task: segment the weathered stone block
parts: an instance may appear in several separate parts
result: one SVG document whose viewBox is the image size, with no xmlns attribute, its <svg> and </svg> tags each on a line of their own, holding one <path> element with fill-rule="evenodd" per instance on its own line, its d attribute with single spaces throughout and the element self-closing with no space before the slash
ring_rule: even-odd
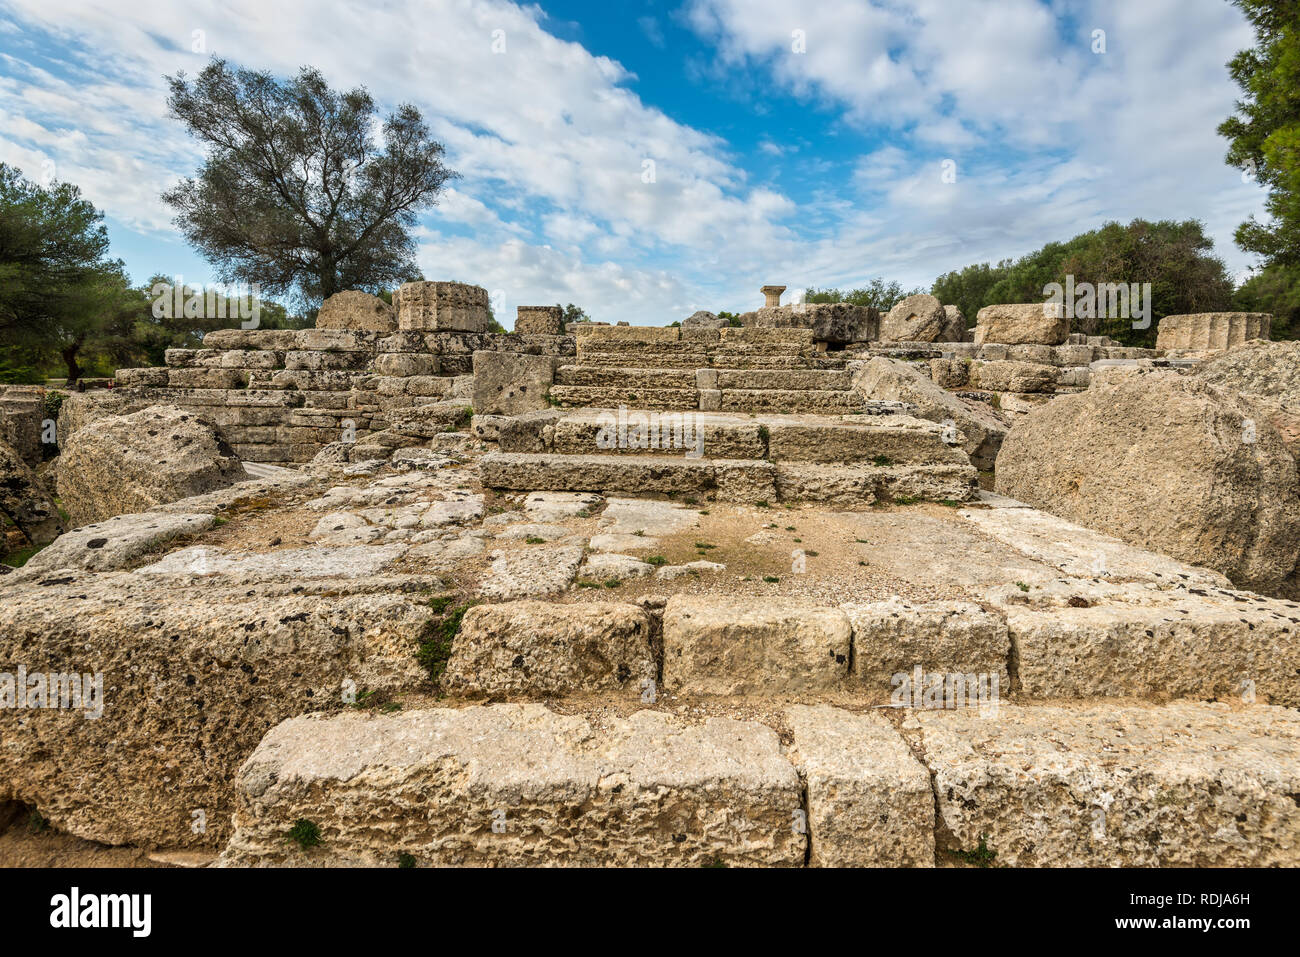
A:
<svg viewBox="0 0 1300 957">
<path fill-rule="evenodd" d="M 1262 706 L 1233 709 L 1224 705 L 1177 703 L 1164 707 L 1119 707 L 1111 705 L 1082 708 L 1001 706 L 996 721 L 972 711 L 918 711 L 914 716 L 921 729 L 925 762 L 933 772 L 943 850 L 974 850 L 983 839 L 1000 866 L 1127 866 L 1135 867 L 1300 866 L 1300 809 L 1294 797 L 1300 790 L 1300 717 L 1284 709 Z"/>
<path fill-rule="evenodd" d="M 413 282 L 402 285 L 394 295 L 399 328 L 403 330 L 487 332 L 490 322 L 489 295 L 482 287 L 453 282 Z"/>
<path fill-rule="evenodd" d="M 1156 345 L 1157 350 L 1209 351 L 1230 349 L 1247 341 L 1270 338 L 1272 315 L 1263 313 L 1237 312 L 1168 315 L 1160 320 Z"/>
<path fill-rule="evenodd" d="M 851 626 L 843 611 L 829 607 L 799 606 L 778 602 L 677 595 L 671 598 L 664 612 L 663 633 L 664 658 L 663 673 L 665 688 L 674 692 L 723 695 L 795 692 L 840 687 L 848 673 Z"/>
<path fill-rule="evenodd" d="M 1031 343 L 1058 345 L 1065 342 L 1070 332 L 1070 321 L 1059 304 L 1039 302 L 1035 303 L 991 305 L 982 308 L 977 315 L 974 342 L 978 344 L 991 343 L 1012 344 Z"/>
<path fill-rule="evenodd" d="M 807 789 L 811 865 L 822 867 L 930 867 L 934 865 L 934 801 L 928 770 L 913 756 L 903 738 L 880 714 L 859 715 L 825 705 L 813 707 L 797 705 L 785 712 L 794 739 L 788 753 Z"/>
<path fill-rule="evenodd" d="M 394 309 L 381 298 L 358 290 L 348 290 L 334 294 L 323 302 L 316 319 L 316 328 L 321 329 L 334 329 L 385 332 L 396 331 L 397 325 Z"/>
<path fill-rule="evenodd" d="M 416 687 L 427 677 L 413 657 L 428 612 L 402 595 L 286 596 L 288 586 L 303 591 L 300 575 L 275 596 L 264 585 L 250 598 L 247 585 L 223 588 L 212 583 L 150 585 L 135 573 L 84 573 L 65 583 L 8 588 L 0 607 L 0 659 L 24 663 L 30 673 L 102 673 L 102 716 L 88 721 L 83 709 L 0 708 L 0 800 L 20 800 L 35 806 L 58 830 L 98 842 L 146 847 L 221 847 L 229 836 L 235 772 L 269 729 L 293 714 L 344 706 L 345 679 L 366 690 L 391 691 Z M 206 829 L 193 828 L 200 810 Z"/>
<path fill-rule="evenodd" d="M 467 612 L 457 635 L 441 686 L 450 693 L 476 695 L 561 695 L 585 692 L 614 691 L 641 692 L 644 682 L 656 678 L 656 663 L 652 652 L 650 622 L 645 612 L 637 605 L 608 603 L 559 604 L 542 601 L 521 601 L 473 607 Z"/>
<path fill-rule="evenodd" d="M 885 698 L 911 678 L 917 665 L 925 672 L 977 677 L 976 687 L 994 690 L 996 694 L 1008 694 L 1010 686 L 1007 664 L 1012 645 L 1004 618 L 985 611 L 973 602 L 949 601 L 914 603 L 894 599 L 883 602 L 842 606 L 852 624 L 854 639 L 853 679 L 856 684 Z M 918 694 L 925 689 L 913 688 Z"/>
<path fill-rule="evenodd" d="M 713 717 L 696 726 L 660 712 L 640 711 L 627 718 L 612 718 L 599 731 L 581 717 L 554 714 L 540 705 L 504 704 L 369 717 L 356 714 L 294 719 L 272 730 L 241 770 L 235 834 L 222 858 L 228 865 L 395 865 L 400 854 L 411 854 L 418 865 L 509 865 L 698 866 L 713 864 L 801 866 L 807 839 L 792 826 L 801 805 L 799 776 L 781 754 L 777 734 L 760 724 Z M 304 852 L 283 837 L 297 819 L 321 823 L 321 845 Z"/>
<path fill-rule="evenodd" d="M 485 351 L 478 351 L 473 354 L 473 407 L 478 413 L 511 415 L 544 409 L 548 404 L 548 393 L 554 381 L 555 358 L 548 356 L 537 356 Z"/>
<path fill-rule="evenodd" d="M 518 306 L 514 330 L 517 335 L 562 335 L 564 331 L 563 309 L 558 306 Z"/>
</svg>

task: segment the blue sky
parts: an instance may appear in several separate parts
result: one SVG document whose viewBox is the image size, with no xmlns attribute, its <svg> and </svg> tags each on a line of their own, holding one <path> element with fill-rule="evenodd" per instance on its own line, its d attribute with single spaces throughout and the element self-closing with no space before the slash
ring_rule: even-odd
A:
<svg viewBox="0 0 1300 957">
<path fill-rule="evenodd" d="M 910 3 L 857 0 L 711 0 L 511 3 L 504 0 L 389 0 L 365 6 L 302 1 L 141 0 L 128 6 L 47 0 L 0 0 L 0 161 L 77 183 L 106 214 L 114 249 L 138 282 L 157 272 L 202 282 L 213 277 L 205 263 L 174 236 L 159 192 L 197 167 L 200 157 L 165 111 L 164 74 L 199 71 L 212 54 L 285 75 L 311 63 L 337 87 L 366 86 L 385 110 L 406 100 L 421 108 L 462 177 L 417 228 L 425 277 L 477 282 L 489 290 L 507 327 L 516 305 L 573 301 L 600 319 L 662 325 L 700 308 L 740 310 L 760 305 L 759 285 L 856 285 L 878 276 L 921 287 L 952 268 L 1021 254 L 1116 218 L 1200 218 L 1235 274 L 1252 264 L 1230 241 L 1237 222 L 1262 210 L 1262 190 L 1222 163 L 1225 145 L 1214 132 L 1237 96 L 1223 64 L 1252 37 L 1238 11 L 1223 0 L 916 0 Z"/>
</svg>

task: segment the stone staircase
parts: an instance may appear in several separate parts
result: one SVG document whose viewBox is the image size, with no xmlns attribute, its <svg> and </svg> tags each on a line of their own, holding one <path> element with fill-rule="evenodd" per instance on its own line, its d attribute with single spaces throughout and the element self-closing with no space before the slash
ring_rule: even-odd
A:
<svg viewBox="0 0 1300 957">
<path fill-rule="evenodd" d="M 723 501 L 816 501 L 850 505 L 897 499 L 967 500 L 978 479 L 953 430 L 911 416 L 905 403 L 870 401 L 854 389 L 844 353 L 819 349 L 811 329 L 765 328 L 695 329 L 601 326 L 576 331 L 576 362 L 558 367 L 549 398 L 560 408 L 527 416 L 500 436 L 499 450 L 481 463 L 483 484 L 495 489 L 680 494 Z"/>
<path fill-rule="evenodd" d="M 852 391 L 844 354 L 819 350 L 811 330 L 744 328 L 714 329 L 681 329 L 674 327 L 577 327 L 575 363 L 558 367 L 550 397 L 562 407 L 616 408 L 621 405 L 639 409 L 841 414 L 861 410 L 863 398 Z"/>
<path fill-rule="evenodd" d="M 530 417 L 531 428 L 516 427 L 499 438 L 499 450 L 482 458 L 479 471 L 484 485 L 495 489 L 687 494 L 706 500 L 738 502 L 819 502 L 846 505 L 913 499 L 965 501 L 974 493 L 979 478 L 952 433 L 940 425 L 903 414 L 899 403 L 873 403 L 857 415 L 831 416 L 600 410 L 555 411 Z"/>
</svg>

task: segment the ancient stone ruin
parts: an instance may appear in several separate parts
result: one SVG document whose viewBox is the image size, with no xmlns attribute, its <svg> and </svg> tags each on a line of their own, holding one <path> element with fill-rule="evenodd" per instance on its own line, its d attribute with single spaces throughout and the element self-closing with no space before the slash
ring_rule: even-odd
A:
<svg viewBox="0 0 1300 957">
<path fill-rule="evenodd" d="M 1042 303 L 991 305 L 972 318 L 928 295 L 909 296 L 885 314 L 849 303 L 780 305 L 785 286 L 763 286 L 764 305 L 732 322 L 706 312 L 658 327 L 566 322 L 559 306 L 520 306 L 512 333 L 492 332 L 486 290 L 455 282 L 416 282 L 385 298 L 348 290 L 325 301 L 314 330 L 219 329 L 194 350 L 169 349 L 164 368 L 119 370 L 114 388 L 66 395 L 24 387 L 0 395 L 0 505 L 8 551 L 29 556 L 0 577 L 0 811 L 41 816 L 55 834 L 139 851 L 151 863 L 194 866 L 499 865 L 966 866 L 977 858 L 1021 866 L 1300 865 L 1300 350 L 1270 341 L 1266 315 L 1166 316 L 1154 350 L 1091 336 Z"/>
</svg>

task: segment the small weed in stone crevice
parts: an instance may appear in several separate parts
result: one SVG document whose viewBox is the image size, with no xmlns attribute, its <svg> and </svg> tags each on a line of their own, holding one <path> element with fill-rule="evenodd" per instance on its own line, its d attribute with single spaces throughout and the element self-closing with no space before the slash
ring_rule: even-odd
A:
<svg viewBox="0 0 1300 957">
<path fill-rule="evenodd" d="M 653 555 L 644 560 L 649 564 L 657 567 L 662 566 L 667 564 L 667 559 L 661 555 Z"/>
<path fill-rule="evenodd" d="M 438 683 L 446 669 L 451 653 L 454 640 L 458 632 L 465 614 L 474 603 L 470 602 L 465 604 L 449 607 L 445 604 L 440 618 L 427 621 L 419 637 L 419 643 L 416 658 L 419 664 L 425 668 L 434 684 Z"/>
<path fill-rule="evenodd" d="M 958 850 L 953 852 L 953 856 L 964 862 L 980 868 L 985 868 L 993 866 L 998 853 L 990 849 L 986 844 L 987 835 L 981 834 L 977 848 L 973 850 Z"/>
<path fill-rule="evenodd" d="M 321 844 L 319 827 L 313 821 L 300 817 L 286 834 L 286 839 L 297 843 L 301 849 L 306 850 L 311 847 L 317 846 Z"/>
</svg>

